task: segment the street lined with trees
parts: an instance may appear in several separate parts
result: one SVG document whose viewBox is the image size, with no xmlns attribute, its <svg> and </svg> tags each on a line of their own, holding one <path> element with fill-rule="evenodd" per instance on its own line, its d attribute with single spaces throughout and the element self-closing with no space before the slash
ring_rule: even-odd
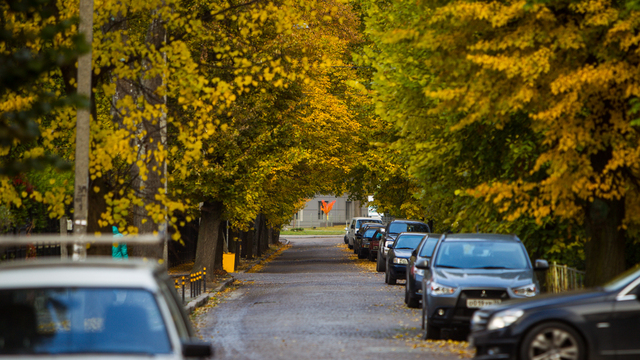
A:
<svg viewBox="0 0 640 360">
<path fill-rule="evenodd" d="M 92 43 L 86 45 L 78 34 L 78 4 L 52 0 L 0 1 L 0 224 L 3 232 L 55 232 L 60 217 L 72 217 L 76 108 L 89 108 L 91 117 L 88 232 L 110 234 L 114 225 L 124 234 L 160 233 L 179 243 L 188 224 L 198 223 L 195 268 L 221 269 L 226 229 L 242 240 L 242 256 L 253 257 L 278 239 L 278 231 L 314 194 L 350 194 L 354 200 L 366 201 L 371 194 L 379 211 L 394 217 L 425 220 L 435 231 L 516 233 L 535 258 L 543 258 L 586 270 L 587 285 L 600 284 L 639 261 L 640 152 L 637 115 L 639 108 L 638 3 L 601 0 L 476 2 L 392 2 L 376 0 L 271 1 L 95 0 Z M 92 48 L 92 91 L 90 99 L 77 97 L 76 58 Z M 130 255 L 164 259 L 163 247 L 131 247 Z M 106 254 L 110 249 L 94 246 L 91 254 Z"/>
</svg>

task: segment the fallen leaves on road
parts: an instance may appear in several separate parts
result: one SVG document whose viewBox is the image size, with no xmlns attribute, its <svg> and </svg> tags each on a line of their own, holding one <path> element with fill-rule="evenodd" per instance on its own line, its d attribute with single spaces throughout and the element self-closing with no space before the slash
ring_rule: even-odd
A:
<svg viewBox="0 0 640 360">
<path fill-rule="evenodd" d="M 264 267 L 267 264 L 278 256 L 285 250 L 291 247 L 291 245 L 280 245 L 276 247 L 272 247 L 272 249 L 273 253 L 271 254 L 266 258 L 262 260 L 246 272 L 248 273 L 253 273 L 260 272 Z"/>
<path fill-rule="evenodd" d="M 377 273 L 376 268 L 376 263 L 369 260 L 367 258 L 363 259 L 358 259 L 357 255 L 353 253 L 353 250 L 348 248 L 347 244 L 340 243 L 337 247 L 341 248 L 344 251 L 348 253 L 349 259 L 355 262 L 355 265 L 359 267 L 365 271 L 362 272 L 371 273 L 369 272 Z"/>
</svg>

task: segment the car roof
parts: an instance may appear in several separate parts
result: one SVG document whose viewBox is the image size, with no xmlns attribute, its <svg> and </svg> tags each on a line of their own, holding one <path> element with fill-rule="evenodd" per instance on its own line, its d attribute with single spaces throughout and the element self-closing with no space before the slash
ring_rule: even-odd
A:
<svg viewBox="0 0 640 360">
<path fill-rule="evenodd" d="M 395 223 L 421 223 L 425 224 L 425 222 L 418 220 L 399 219 L 398 219 L 392 221 L 388 224 Z"/>
<path fill-rule="evenodd" d="M 357 220 L 368 219 L 373 220 L 380 221 L 380 219 L 371 217 L 353 217 L 352 220 Z"/>
<path fill-rule="evenodd" d="M 142 288 L 155 292 L 157 288 L 157 281 L 155 277 L 159 274 L 166 273 L 166 269 L 152 261 L 147 261 L 140 259 L 116 260 L 109 258 L 89 258 L 84 261 L 73 261 L 69 259 L 16 260 L 0 264 L 0 289 L 19 288 L 85 287 L 101 288 L 99 287 Z"/>
<path fill-rule="evenodd" d="M 485 241 L 489 240 L 494 241 L 514 241 L 521 242 L 517 236 L 513 234 L 505 234 L 483 233 L 459 233 L 455 234 L 445 234 L 443 237 L 443 241 L 457 241 L 455 240 L 464 241 Z"/>
<path fill-rule="evenodd" d="M 430 233 L 414 232 L 402 232 L 398 234 L 398 238 L 399 237 L 403 235 L 419 235 L 421 236 L 430 235 Z"/>
</svg>

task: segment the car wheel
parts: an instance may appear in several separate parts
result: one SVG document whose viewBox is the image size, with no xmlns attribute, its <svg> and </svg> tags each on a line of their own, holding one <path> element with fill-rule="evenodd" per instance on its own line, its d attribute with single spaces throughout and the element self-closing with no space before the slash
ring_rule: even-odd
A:
<svg viewBox="0 0 640 360">
<path fill-rule="evenodd" d="M 426 340 L 436 340 L 440 339 L 440 329 L 429 324 L 427 314 L 428 314 L 428 310 L 424 304 L 423 305 L 423 312 L 422 310 L 423 318 L 423 328 L 424 330 L 423 335 L 423 339 Z"/>
<path fill-rule="evenodd" d="M 353 249 L 353 245 L 349 244 L 348 243 L 348 248 L 351 249 Z"/>
<path fill-rule="evenodd" d="M 408 302 L 408 293 L 409 295 L 408 289 L 406 284 L 405 287 L 405 292 L 404 301 L 406 305 Z"/>
<path fill-rule="evenodd" d="M 368 257 L 370 261 L 374 261 L 376 260 L 374 255 L 372 251 L 371 252 L 370 250 L 369 255 Z"/>
<path fill-rule="evenodd" d="M 344 243 L 347 244 L 348 244 L 348 239 L 346 235 L 344 237 Z"/>
<path fill-rule="evenodd" d="M 391 271 L 387 271 L 388 275 L 388 278 L 387 283 L 390 285 L 396 285 L 397 283 L 397 279 L 389 272 Z"/>
<path fill-rule="evenodd" d="M 384 272 L 386 267 L 381 255 L 380 251 L 379 249 L 377 256 L 377 258 L 376 271 L 380 272 Z"/>
<path fill-rule="evenodd" d="M 363 249 L 360 248 L 358 251 L 358 259 L 364 259 L 366 256 L 366 254 L 364 254 Z"/>
<path fill-rule="evenodd" d="M 406 303 L 409 308 L 418 308 L 419 306 L 419 299 L 418 299 L 414 296 L 414 292 L 411 288 L 410 284 L 411 284 L 409 277 L 410 276 L 407 276 L 406 287 Z"/>
<path fill-rule="evenodd" d="M 568 360 L 585 360 L 585 346 L 582 337 L 571 327 L 559 322 L 547 322 L 539 325 L 532 329 L 524 338 L 520 351 L 520 358 L 524 360 L 547 358 L 560 358 Z"/>
</svg>

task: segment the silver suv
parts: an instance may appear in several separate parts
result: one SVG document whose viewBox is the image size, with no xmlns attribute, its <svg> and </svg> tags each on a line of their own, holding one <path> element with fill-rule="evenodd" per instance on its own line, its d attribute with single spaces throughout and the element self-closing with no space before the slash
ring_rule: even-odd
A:
<svg viewBox="0 0 640 360">
<path fill-rule="evenodd" d="M 213 354 L 211 346 L 196 339 L 194 331 L 165 268 L 152 263 L 133 260 L 91 259 L 79 262 L 59 260 L 14 261 L 0 265 L 0 356 L 24 359 L 25 355 L 36 356 L 40 359 L 71 357 L 75 359 L 120 358 L 125 355 L 129 358 L 183 359 L 189 357 L 209 357 Z"/>
</svg>

